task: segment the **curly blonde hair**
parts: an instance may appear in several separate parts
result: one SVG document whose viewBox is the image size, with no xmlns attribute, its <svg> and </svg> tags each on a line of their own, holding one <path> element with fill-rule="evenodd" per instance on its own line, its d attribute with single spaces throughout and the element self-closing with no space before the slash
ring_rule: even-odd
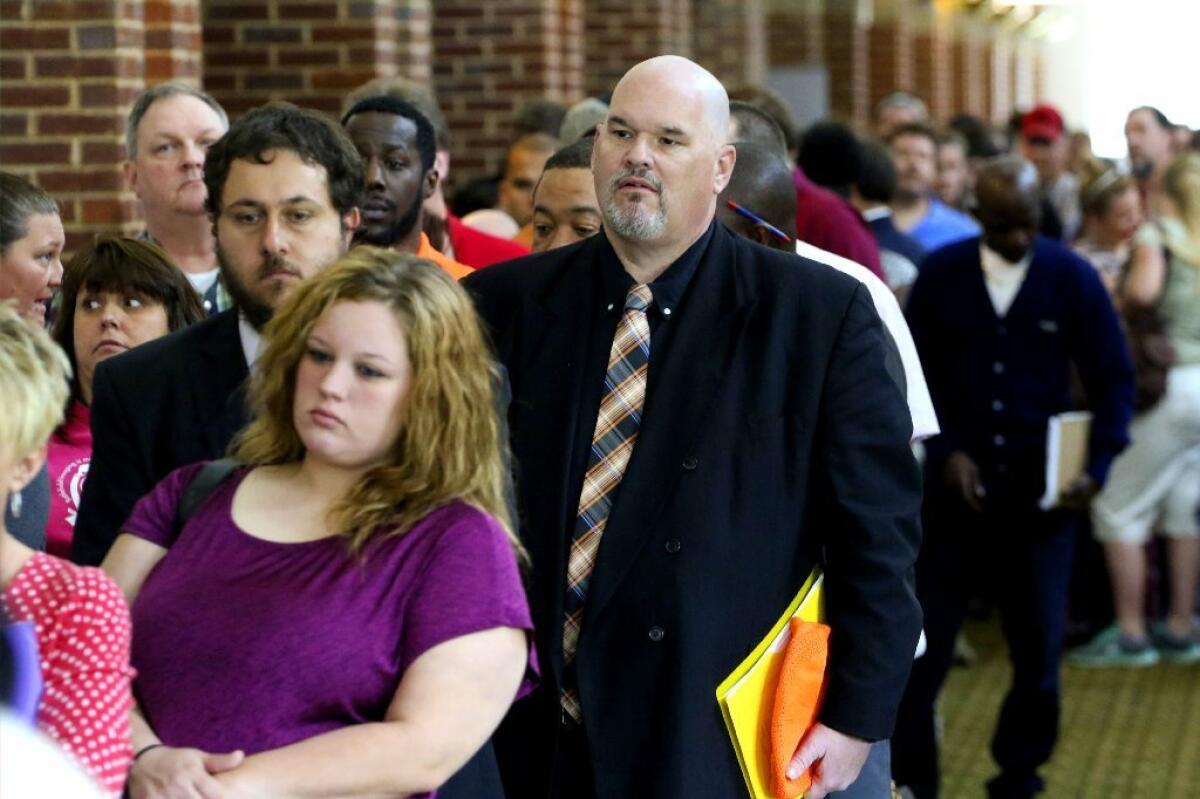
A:
<svg viewBox="0 0 1200 799">
<path fill-rule="evenodd" d="M 232 441 L 230 455 L 248 465 L 275 465 L 301 462 L 306 451 L 292 421 L 297 371 L 313 328 L 324 312 L 339 301 L 380 302 L 392 309 L 406 337 L 412 376 L 397 435 L 385 463 L 370 469 L 358 483 L 330 509 L 330 522 L 357 555 L 375 534 L 402 535 L 437 508 L 457 500 L 473 505 L 501 522 L 521 560 L 526 557 L 514 533 L 506 499 L 510 482 L 506 444 L 494 397 L 500 378 L 482 327 L 467 293 L 435 264 L 415 256 L 371 247 L 357 247 L 292 294 L 264 329 L 264 346 L 250 392 L 253 421 Z"/>
</svg>

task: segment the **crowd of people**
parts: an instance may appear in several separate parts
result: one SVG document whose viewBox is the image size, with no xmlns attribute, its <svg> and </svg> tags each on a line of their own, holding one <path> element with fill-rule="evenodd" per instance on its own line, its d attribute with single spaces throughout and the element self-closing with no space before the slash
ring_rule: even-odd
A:
<svg viewBox="0 0 1200 799">
<path fill-rule="evenodd" d="M 799 131 L 784 98 L 762 86 L 726 87 L 693 61 L 666 55 L 634 65 L 608 94 L 572 106 L 537 101 L 520 113 L 500 173 L 447 189 L 455 143 L 433 93 L 401 77 L 376 79 L 347 94 L 340 119 L 274 102 L 232 120 L 209 94 L 176 82 L 143 92 L 127 118 L 125 175 L 146 221 L 139 236 L 102 235 L 61 263 L 66 240 L 56 200 L 19 175 L 0 171 L 0 645 L 4 795 L 85 795 L 136 797 L 732 797 L 745 788 L 712 691 L 763 635 L 815 565 L 825 572 L 830 647 L 820 716 L 795 746 L 788 777 L 809 771 L 812 797 L 939 796 L 938 700 L 972 602 L 997 610 L 1014 671 L 991 744 L 998 771 L 986 789 L 995 798 L 1037 796 L 1059 732 L 1061 665 L 1111 667 L 1200 662 L 1200 157 L 1182 128 L 1150 106 L 1129 112 L 1127 161 L 1098 159 L 1049 104 L 1026 110 L 1001 129 L 968 115 L 932 121 L 920 98 L 900 92 L 880 102 L 868 133 L 830 119 Z M 1107 565 L 1114 612 L 1065 654 L 1075 556 L 1090 532 Z M 1046 500 L 1047 427 L 1055 416 L 1079 409 L 1091 413 L 1084 471 Z M 1165 613 L 1146 616 L 1152 537 L 1165 538 Z M 34 727 L 89 779 L 47 763 Z"/>
</svg>

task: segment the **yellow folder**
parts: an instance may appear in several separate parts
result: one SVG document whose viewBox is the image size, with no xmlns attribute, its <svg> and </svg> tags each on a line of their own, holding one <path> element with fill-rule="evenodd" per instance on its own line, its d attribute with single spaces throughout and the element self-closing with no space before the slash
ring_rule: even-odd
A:
<svg viewBox="0 0 1200 799">
<path fill-rule="evenodd" d="M 776 684 L 790 634 L 790 620 L 795 617 L 812 622 L 824 621 L 823 576 L 819 569 L 814 569 L 781 617 L 755 648 L 716 689 L 716 697 L 721 710 L 750 795 L 752 799 L 771 799 L 770 731 Z"/>
</svg>

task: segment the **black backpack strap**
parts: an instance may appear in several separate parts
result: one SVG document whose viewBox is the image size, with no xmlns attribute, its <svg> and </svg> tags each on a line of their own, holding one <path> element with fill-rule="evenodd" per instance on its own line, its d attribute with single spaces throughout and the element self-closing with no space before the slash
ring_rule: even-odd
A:
<svg viewBox="0 0 1200 799">
<path fill-rule="evenodd" d="M 175 530 L 177 535 L 196 510 L 212 493 L 238 466 L 237 461 L 226 458 L 210 462 L 201 469 L 187 486 L 178 505 L 175 520 Z"/>
</svg>

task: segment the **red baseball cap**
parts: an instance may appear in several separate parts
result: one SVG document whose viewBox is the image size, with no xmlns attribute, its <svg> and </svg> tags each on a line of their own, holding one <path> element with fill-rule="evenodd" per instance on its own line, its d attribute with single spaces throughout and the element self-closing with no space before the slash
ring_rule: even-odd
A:
<svg viewBox="0 0 1200 799">
<path fill-rule="evenodd" d="M 1021 134 L 1023 138 L 1043 140 L 1052 142 L 1056 141 L 1063 135 L 1064 125 L 1061 115 L 1057 109 L 1050 105 L 1043 104 L 1035 107 L 1026 113 L 1021 119 Z"/>
</svg>

